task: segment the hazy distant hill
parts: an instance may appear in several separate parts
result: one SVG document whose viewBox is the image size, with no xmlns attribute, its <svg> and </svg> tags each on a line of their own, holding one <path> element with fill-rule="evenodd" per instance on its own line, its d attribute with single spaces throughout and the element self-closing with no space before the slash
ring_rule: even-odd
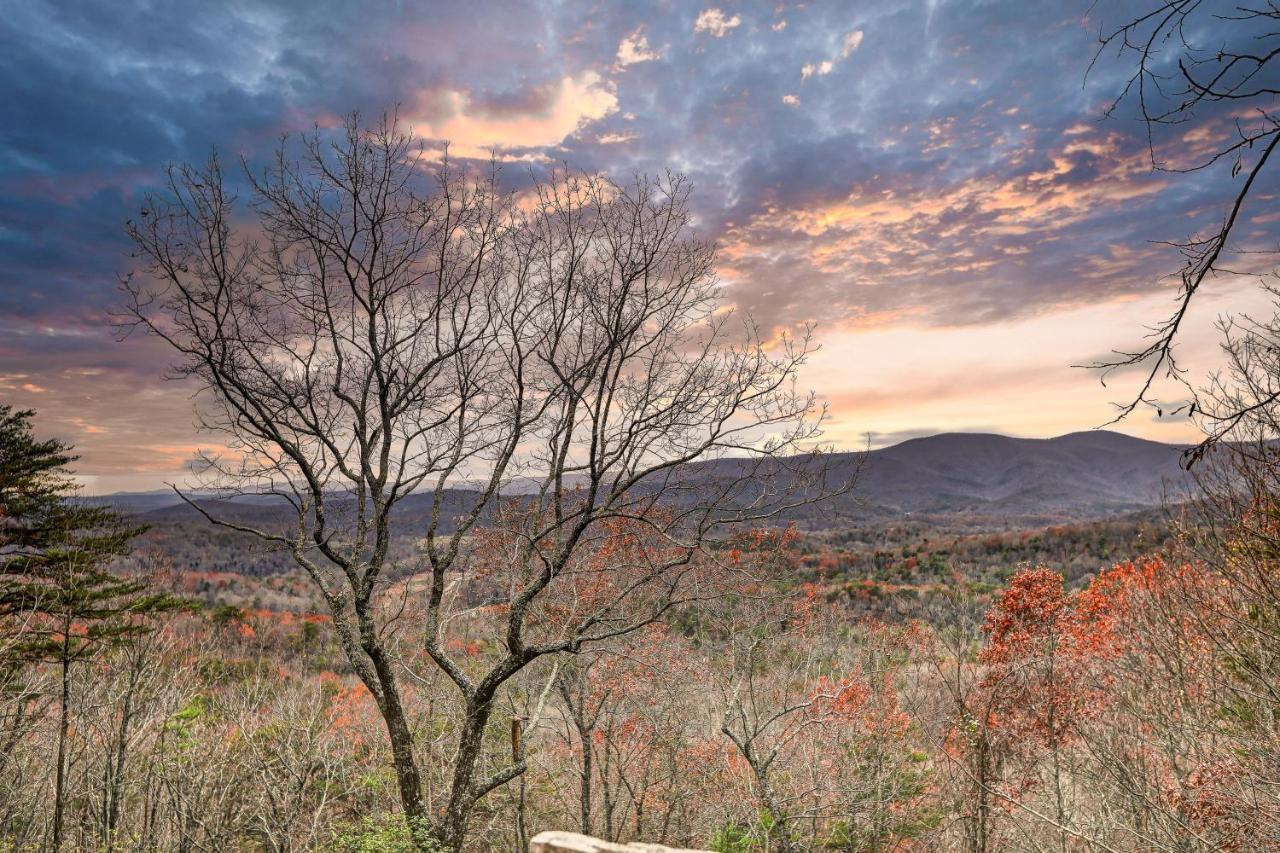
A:
<svg viewBox="0 0 1280 853">
<path fill-rule="evenodd" d="M 1165 495 L 1177 502 L 1192 484 L 1190 477 L 1178 464 L 1184 446 L 1163 444 L 1108 431 L 1074 433 L 1050 439 L 1024 439 L 992 434 L 945 434 L 911 440 L 867 454 L 854 492 L 870 504 L 892 510 L 912 512 L 972 511 L 995 514 L 1062 513 L 1073 515 L 1099 515 L 1160 505 Z"/>
<path fill-rule="evenodd" d="M 819 462 L 827 467 L 829 483 L 845 483 L 856 475 L 854 489 L 819 506 L 800 510 L 797 519 L 812 527 L 906 516 L 936 517 L 949 524 L 961 517 L 985 520 L 976 526 L 1033 525 L 1057 520 L 1099 518 L 1160 506 L 1166 497 L 1175 503 L 1185 500 L 1194 481 L 1178 464 L 1183 445 L 1169 445 L 1107 431 L 1072 433 L 1051 439 L 1023 439 L 994 434 L 952 433 L 914 439 L 886 448 L 860 453 L 832 454 Z M 685 480 L 708 478 L 722 481 L 742 471 L 742 461 L 727 459 L 690 466 L 684 473 Z"/>
<path fill-rule="evenodd" d="M 832 472 L 831 482 L 845 482 L 857 471 L 856 485 L 851 492 L 832 499 L 823 511 L 805 511 L 805 517 L 817 523 L 822 516 L 834 521 L 900 515 L 977 515 L 989 517 L 1088 518 L 1159 506 L 1166 494 L 1175 502 L 1186 494 L 1192 480 L 1178 465 L 1182 445 L 1169 445 L 1107 431 L 1074 433 L 1050 439 L 1023 439 L 994 434 L 950 433 L 909 440 L 890 447 L 862 453 L 834 454 L 823 459 Z M 199 517 L 170 493 L 120 494 L 98 499 L 158 523 Z M 686 482 L 730 476 L 741 465 L 733 459 L 686 466 L 681 478 Z M 218 503 L 221 513 L 243 520 L 271 515 L 257 501 L 238 500 L 234 504 Z M 426 495 L 414 495 L 400 505 L 404 521 L 424 521 L 431 499 Z M 465 488 L 448 495 L 446 512 L 462 508 Z"/>
</svg>

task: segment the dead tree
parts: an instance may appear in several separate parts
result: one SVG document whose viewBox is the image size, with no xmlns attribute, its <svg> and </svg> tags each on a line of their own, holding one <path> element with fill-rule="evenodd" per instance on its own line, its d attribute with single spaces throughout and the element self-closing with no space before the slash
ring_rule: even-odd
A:
<svg viewBox="0 0 1280 853">
<path fill-rule="evenodd" d="M 1206 412 L 1199 399 L 1196 379 L 1188 376 L 1176 358 L 1175 345 L 1195 296 L 1205 282 L 1221 275 L 1268 275 L 1275 263 L 1262 259 L 1267 269 L 1242 269 L 1235 265 L 1246 261 L 1256 268 L 1258 252 L 1234 244 L 1239 236 L 1248 233 L 1256 216 L 1270 211 L 1259 185 L 1280 139 L 1280 117 L 1274 112 L 1280 91 L 1280 8 L 1273 2 L 1250 4 L 1208 2 L 1204 0 L 1149 0 L 1141 13 L 1116 24 L 1104 25 L 1093 65 L 1111 57 L 1132 65 L 1123 90 L 1106 111 L 1109 116 L 1131 106 L 1145 124 L 1152 167 L 1165 172 L 1197 172 L 1217 167 L 1229 172 L 1233 187 L 1218 223 L 1184 241 L 1172 243 L 1183 255 L 1178 298 L 1170 315 L 1152 326 L 1142 346 L 1089 366 L 1108 374 L 1123 367 L 1137 367 L 1142 372 L 1138 391 L 1128 402 L 1118 405 L 1117 421 L 1141 407 L 1201 416 L 1208 438 L 1187 460 L 1199 459 L 1205 449 L 1233 431 L 1242 413 L 1218 409 Z M 1155 385 L 1165 378 L 1180 384 L 1188 398 L 1182 404 L 1164 405 L 1156 398 Z M 1194 129 L 1213 142 L 1209 150 L 1189 155 L 1181 137 Z M 1177 135 L 1166 141 L 1169 130 Z"/>
<path fill-rule="evenodd" d="M 288 529 L 236 521 L 194 504 L 214 521 L 286 547 L 322 592 L 350 665 L 374 697 L 385 722 L 404 811 L 419 840 L 460 850 L 472 809 L 486 794 L 525 772 L 524 760 L 486 768 L 482 746 L 496 697 L 509 679 L 541 656 L 571 652 L 653 622 L 676 603 L 707 592 L 694 572 L 709 540 L 725 525 L 763 519 L 825 490 L 810 450 L 823 416 L 813 397 L 794 388 L 795 371 L 811 350 L 809 331 L 770 340 L 723 308 L 714 272 L 715 247 L 689 237 L 688 183 L 674 175 L 626 183 L 559 171 L 517 194 L 501 192 L 495 166 L 472 178 L 446 160 L 434 163 L 391 118 L 364 129 L 354 117 L 342 128 L 284 141 L 264 172 L 245 170 L 250 204 L 239 208 L 217 160 L 170 170 L 166 189 L 127 225 L 141 263 L 123 285 L 126 327 L 158 335 L 178 354 L 174 373 L 198 387 L 197 410 L 204 426 L 225 438 L 226 451 L 199 459 L 207 480 L 232 494 L 274 495 L 290 507 Z M 396 571 L 415 576 L 416 644 L 456 687 L 461 709 L 447 801 L 434 814 L 425 802 L 402 683 L 405 663 L 387 640 L 384 605 L 395 544 L 410 535 L 419 547 Z M 450 591 L 480 570 L 502 574 L 501 655 L 481 672 L 470 669 L 444 643 Z M 427 519 L 408 530 L 400 510 L 416 494 Z M 549 621 L 542 603 L 566 597 L 576 604 Z M 485 528 L 500 528 L 482 554 L 473 545 Z M 617 540 L 626 540 L 623 559 L 600 561 Z M 517 479 L 523 494 L 502 504 Z"/>
</svg>

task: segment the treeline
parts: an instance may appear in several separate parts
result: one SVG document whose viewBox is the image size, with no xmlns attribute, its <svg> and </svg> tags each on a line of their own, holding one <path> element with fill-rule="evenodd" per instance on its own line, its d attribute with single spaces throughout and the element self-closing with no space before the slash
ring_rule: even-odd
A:
<svg viewBox="0 0 1280 853">
<path fill-rule="evenodd" d="M 1005 583 L 1019 564 L 1041 562 L 1054 565 L 1074 582 L 1132 554 L 1156 551 L 1169 544 L 1172 530 L 1170 515 L 1176 518 L 1183 510 L 1177 506 L 1169 511 L 1153 510 L 1115 518 L 1033 525 L 1031 519 L 1013 519 L 938 517 L 802 531 L 796 578 L 803 581 L 872 580 L 884 583 L 925 585 L 960 577 L 993 585 Z M 271 593 L 288 588 L 288 595 L 307 597 L 310 592 L 276 576 L 298 575 L 297 566 L 287 549 L 266 544 L 252 535 L 219 527 L 190 512 L 139 516 L 148 524 L 121 565 L 134 573 L 149 574 L 179 570 L 220 579 L 194 593 L 213 596 L 226 590 L 226 600 L 247 606 L 291 609 L 290 603 L 272 599 Z M 413 538 L 401 537 L 393 545 L 394 552 L 407 563 L 412 556 Z M 265 588 L 265 597 L 255 602 L 250 599 Z M 251 579 L 271 579 L 261 584 Z M 237 583 L 230 576 L 245 578 Z"/>
<path fill-rule="evenodd" d="M 993 585 L 1006 583 L 1020 564 L 1049 563 L 1075 583 L 1109 565 L 1137 554 L 1159 551 L 1170 544 L 1173 525 L 1165 512 L 1155 510 L 1117 518 L 1001 530 L 957 531 L 941 520 L 851 528 L 806 534 L 801 566 L 806 579 L 872 580 L 884 583 L 922 585 L 954 581 L 957 577 Z M 1171 516 L 1176 519 L 1182 510 L 1175 508 Z"/>
</svg>

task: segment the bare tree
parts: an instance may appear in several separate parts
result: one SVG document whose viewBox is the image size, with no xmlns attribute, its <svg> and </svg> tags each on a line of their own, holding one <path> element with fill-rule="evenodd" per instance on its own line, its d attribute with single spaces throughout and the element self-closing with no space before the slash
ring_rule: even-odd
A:
<svg viewBox="0 0 1280 853">
<path fill-rule="evenodd" d="M 1194 297 L 1206 281 L 1222 275 L 1260 274 L 1231 266 L 1233 260 L 1257 267 L 1257 260 L 1244 257 L 1257 252 L 1235 244 L 1269 207 L 1257 187 L 1280 140 L 1280 116 L 1274 111 L 1280 91 L 1276 57 L 1280 55 L 1280 6 L 1271 0 L 1253 4 L 1204 0 L 1148 0 L 1137 14 L 1102 30 L 1094 66 L 1108 53 L 1133 65 L 1124 87 L 1107 111 L 1110 116 L 1128 104 L 1146 124 L 1152 167 L 1166 172 L 1196 172 L 1230 164 L 1230 178 L 1236 181 L 1219 223 L 1183 242 L 1171 243 L 1183 253 L 1180 289 L 1173 313 L 1151 328 L 1144 345 L 1134 350 L 1116 352 L 1115 358 L 1092 365 L 1107 374 L 1122 367 L 1138 367 L 1143 377 L 1136 396 L 1118 407 L 1117 421 L 1143 406 L 1202 415 L 1208 436 L 1193 460 L 1236 427 L 1241 412 L 1220 410 L 1205 413 L 1197 398 L 1196 385 L 1176 359 L 1175 345 Z M 1188 394 L 1188 402 L 1172 406 L 1163 405 L 1155 396 L 1155 385 L 1162 379 L 1174 379 Z M 1210 141 L 1210 147 L 1198 153 L 1182 142 L 1183 134 L 1194 129 Z M 1174 129 L 1179 138 L 1166 147 L 1163 133 Z"/>
<path fill-rule="evenodd" d="M 706 678 L 715 688 L 720 731 L 734 747 L 741 769 L 742 801 L 757 806 L 752 834 L 764 850 L 891 850 L 928 829 L 922 776 L 911 768 L 910 719 L 899 703 L 899 671 L 923 636 L 917 629 L 865 624 L 851 628 L 845 615 L 814 596 L 784 598 L 764 587 L 748 590 L 725 605 L 714 629 L 723 633 L 724 657 Z"/>
<path fill-rule="evenodd" d="M 421 843 L 461 849 L 472 809 L 486 794 L 522 774 L 525 761 L 484 768 L 482 745 L 501 687 L 531 662 L 650 625 L 677 602 L 702 595 L 695 559 L 720 526 L 771 515 L 822 490 L 806 450 L 817 435 L 823 411 L 794 387 L 795 371 L 811 350 L 809 332 L 768 343 L 750 323 L 737 324 L 722 306 L 714 273 L 715 247 L 688 237 L 688 184 L 673 174 L 621 185 L 597 176 L 557 172 L 518 195 L 500 191 L 496 167 L 475 179 L 445 161 L 434 164 L 392 118 L 365 130 L 354 117 L 342 129 L 283 141 L 269 169 L 246 173 L 252 217 L 244 221 L 215 156 L 204 168 L 174 167 L 163 196 L 151 198 L 128 228 L 142 263 L 125 282 L 127 325 L 160 336 L 180 357 L 174 373 L 198 386 L 202 424 L 226 438 L 227 452 L 200 459 L 206 477 L 229 494 L 272 494 L 290 506 L 288 529 L 220 516 L 194 502 L 215 521 L 285 547 L 322 592 L 350 665 L 373 696 L 385 722 L 403 808 Z M 388 609 L 391 570 L 424 579 L 415 589 L 417 643 L 455 686 L 461 708 L 448 795 L 436 815 L 425 804 L 399 658 L 387 635 L 399 612 Z M 459 658 L 444 642 L 448 590 L 482 570 L 502 576 L 489 603 L 504 608 L 499 655 L 480 669 Z M 394 551 L 411 496 L 423 495 L 418 549 L 408 556 Z M 687 464 L 735 453 L 745 457 L 689 476 Z M 552 598 L 576 602 L 551 620 L 539 604 Z M 486 550 L 470 546 L 485 525 L 501 528 Z M 501 504 L 517 480 L 527 492 Z"/>
</svg>

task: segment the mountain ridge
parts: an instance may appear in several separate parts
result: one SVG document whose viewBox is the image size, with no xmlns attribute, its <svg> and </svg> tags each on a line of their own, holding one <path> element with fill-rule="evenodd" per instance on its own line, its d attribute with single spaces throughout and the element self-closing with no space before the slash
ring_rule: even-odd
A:
<svg viewBox="0 0 1280 853">
<path fill-rule="evenodd" d="M 824 453 L 820 463 L 828 466 L 837 482 L 857 475 L 852 492 L 828 500 L 822 514 L 832 522 L 900 515 L 951 515 L 967 513 L 997 517 L 1037 516 L 1071 518 L 1094 518 L 1160 506 L 1168 498 L 1185 497 L 1194 481 L 1178 462 L 1187 445 L 1164 443 L 1107 430 L 1073 432 L 1051 438 L 1025 438 L 992 433 L 951 432 L 913 438 L 875 450 Z M 96 497 L 92 501 L 111 504 L 141 517 L 168 518 L 197 513 L 174 496 L 135 492 Z M 736 457 L 688 464 L 683 475 L 687 478 L 729 476 L 742 464 Z M 423 496 L 410 496 L 404 505 L 407 511 Z M 458 498 L 472 490 L 464 486 L 451 490 Z M 240 507 L 243 512 L 261 512 L 261 508 Z"/>
<path fill-rule="evenodd" d="M 866 453 L 856 489 L 870 501 L 903 511 L 939 511 L 965 503 L 968 509 L 988 509 L 998 512 L 1060 511 L 1070 515 L 1108 514 L 1160 505 L 1173 492 L 1189 490 L 1194 481 L 1180 465 L 1181 455 L 1188 445 L 1163 443 L 1111 431 L 1074 432 L 1051 438 L 1021 438 L 988 433 L 948 433 L 914 439 Z"/>
</svg>

